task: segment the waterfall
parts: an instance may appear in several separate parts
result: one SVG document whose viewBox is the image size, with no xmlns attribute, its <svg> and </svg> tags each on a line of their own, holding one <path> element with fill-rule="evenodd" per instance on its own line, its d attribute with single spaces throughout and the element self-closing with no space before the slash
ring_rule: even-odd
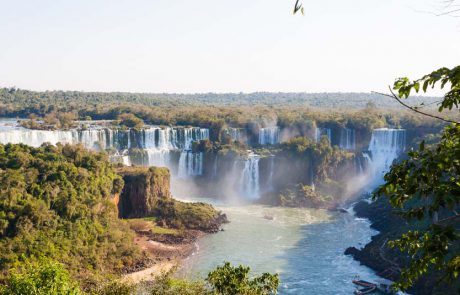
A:
<svg viewBox="0 0 460 295">
<path fill-rule="evenodd" d="M 406 143 L 406 131 L 403 129 L 398 129 L 380 128 L 373 131 L 368 150 L 370 154 L 363 154 L 368 159 L 371 177 L 376 181 L 380 182 L 385 172 L 387 172 L 395 159 L 404 151 Z"/>
<path fill-rule="evenodd" d="M 317 127 L 315 131 L 315 138 L 316 142 L 320 142 L 322 136 L 327 136 L 329 141 L 329 143 L 331 143 L 332 133 L 330 128 L 323 128 Z"/>
<path fill-rule="evenodd" d="M 203 153 L 194 153 L 191 151 L 182 151 L 180 157 L 179 161 L 178 176 L 180 178 L 187 178 L 190 176 L 199 176 L 203 174 Z"/>
<path fill-rule="evenodd" d="M 241 192 L 246 199 L 251 200 L 255 200 L 260 198 L 259 173 L 259 161 L 260 157 L 257 155 L 251 152 L 248 156 L 244 163 L 244 166 L 240 181 L 241 187 Z"/>
<path fill-rule="evenodd" d="M 341 149 L 350 150 L 355 150 L 356 146 L 355 134 L 355 130 L 353 129 L 346 128 L 341 130 L 340 143 L 340 145 L 339 145 Z"/>
<path fill-rule="evenodd" d="M 279 143 L 279 128 L 277 127 L 269 127 L 267 128 L 261 128 L 259 131 L 259 141 L 258 141 L 260 145 L 274 145 L 278 143 Z"/>
<path fill-rule="evenodd" d="M 0 134 L 0 143 L 4 144 L 11 143 L 15 144 L 22 143 L 30 146 L 37 147 L 47 142 L 54 145 L 59 142 L 64 143 L 75 143 L 78 139 L 78 134 L 71 131 L 32 130 L 30 130 L 23 128 L 4 128 Z"/>
<path fill-rule="evenodd" d="M 15 143 L 22 143 L 31 146 L 38 147 L 47 142 L 54 145 L 58 143 L 81 144 L 87 148 L 100 151 L 110 149 L 115 149 L 115 153 L 110 158 L 113 162 L 129 164 L 133 161 L 130 156 L 131 149 L 143 149 L 146 153 L 146 158 L 143 162 L 147 165 L 152 166 L 165 166 L 170 168 L 175 165 L 171 161 L 171 151 L 181 151 L 179 171 L 189 176 L 203 175 L 203 153 L 192 153 L 192 142 L 209 139 L 209 129 L 196 127 L 163 127 L 153 126 L 140 130 L 130 129 L 126 130 L 112 129 L 94 125 L 86 129 L 58 130 L 33 130 L 20 127 L 15 121 L 0 121 L 0 144 Z"/>
</svg>

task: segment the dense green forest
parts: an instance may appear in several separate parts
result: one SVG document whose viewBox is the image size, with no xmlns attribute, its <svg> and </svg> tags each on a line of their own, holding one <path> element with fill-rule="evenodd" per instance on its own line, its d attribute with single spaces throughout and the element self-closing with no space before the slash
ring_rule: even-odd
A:
<svg viewBox="0 0 460 295">
<path fill-rule="evenodd" d="M 370 104 L 383 108 L 398 107 L 398 103 L 392 100 L 373 93 L 288 93 L 276 92 L 234 93 L 210 93 L 188 94 L 142 93 L 110 92 L 111 93 L 97 92 L 63 91 L 51 91 L 39 92 L 12 88 L 0 88 L 1 103 L 14 106 L 42 104 L 58 106 L 65 105 L 69 107 L 78 106 L 76 102 L 82 102 L 86 105 L 97 105 L 103 102 L 109 102 L 116 105 L 131 104 L 150 106 L 176 107 L 181 106 L 252 106 L 258 105 L 277 106 L 281 105 L 288 106 L 302 106 L 334 108 L 363 108 Z M 435 97 L 417 97 L 415 102 L 429 104 L 440 100 Z"/>
<path fill-rule="evenodd" d="M 56 146 L 46 145 L 40 148 L 9 144 L 0 146 L 0 189 L 2 196 L 0 203 L 0 259 L 1 279 L 5 277 L 11 269 L 26 261 L 30 263 L 44 257 L 49 257 L 64 264 L 72 276 L 89 284 L 98 280 L 101 275 L 110 275 L 132 267 L 142 259 L 141 253 L 133 243 L 133 236 L 127 224 L 118 219 L 116 207 L 111 200 L 113 195 L 119 193 L 123 186 L 123 181 L 114 171 L 104 154 L 90 152 L 79 146 L 61 145 Z"/>
</svg>

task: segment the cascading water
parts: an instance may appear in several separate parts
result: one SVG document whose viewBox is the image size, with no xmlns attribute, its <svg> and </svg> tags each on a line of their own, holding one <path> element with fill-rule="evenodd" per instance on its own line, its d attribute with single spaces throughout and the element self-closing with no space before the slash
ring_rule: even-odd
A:
<svg viewBox="0 0 460 295">
<path fill-rule="evenodd" d="M 315 131 L 315 138 L 316 142 L 320 142 L 322 136 L 327 136 L 329 140 L 330 144 L 331 143 L 332 133 L 330 128 L 323 128 L 317 127 Z"/>
<path fill-rule="evenodd" d="M 341 149 L 350 150 L 355 150 L 356 147 L 355 130 L 353 129 L 346 128 L 341 130 L 340 145 L 339 145 Z"/>
<path fill-rule="evenodd" d="M 274 145 L 279 143 L 279 128 L 277 127 L 269 127 L 265 128 L 261 128 L 259 131 L 259 138 L 258 143 L 261 145 Z"/>
<path fill-rule="evenodd" d="M 90 149 L 101 150 L 114 149 L 110 158 L 111 160 L 129 165 L 134 161 L 130 157 L 131 149 L 140 149 L 145 152 L 146 157 L 141 161 L 137 161 L 149 166 L 161 166 L 172 167 L 171 158 L 171 152 L 176 151 L 182 151 L 179 171 L 184 171 L 184 174 L 191 176 L 202 175 L 203 171 L 203 153 L 191 153 L 192 142 L 207 139 L 209 139 L 209 130 L 204 128 L 192 127 L 183 128 L 181 127 L 174 128 L 168 127 L 162 128 L 153 126 L 139 131 L 134 129 L 124 130 L 112 129 L 94 125 L 87 129 L 57 130 L 32 130 L 20 127 L 15 121 L 8 120 L 0 123 L 0 143 L 4 144 L 11 143 L 22 143 L 31 146 L 38 147 L 47 142 L 54 145 L 58 143 L 81 144 Z"/>
<path fill-rule="evenodd" d="M 202 128 L 182 128 L 179 137 L 183 139 L 183 149 L 180 155 L 178 170 L 178 178 L 186 178 L 190 176 L 201 176 L 203 173 L 203 153 L 199 152 L 195 154 L 192 150 L 192 142 L 209 139 L 209 130 Z"/>
<path fill-rule="evenodd" d="M 203 174 L 203 153 L 194 153 L 191 151 L 182 151 L 180 157 L 179 161 L 178 176 L 180 178 L 186 178 L 192 176 L 199 176 Z"/>
<path fill-rule="evenodd" d="M 403 129 L 398 129 L 380 128 L 373 131 L 368 150 L 369 154 L 364 153 L 364 157 L 368 160 L 369 173 L 373 182 L 381 182 L 384 173 L 389 170 L 390 167 L 394 160 L 404 151 L 406 143 L 406 131 Z"/>
<path fill-rule="evenodd" d="M 244 166 L 240 181 L 241 189 L 241 193 L 246 199 L 250 200 L 254 200 L 259 199 L 260 195 L 259 172 L 259 161 L 260 157 L 257 155 L 251 152 L 248 156 L 244 163 Z"/>
</svg>

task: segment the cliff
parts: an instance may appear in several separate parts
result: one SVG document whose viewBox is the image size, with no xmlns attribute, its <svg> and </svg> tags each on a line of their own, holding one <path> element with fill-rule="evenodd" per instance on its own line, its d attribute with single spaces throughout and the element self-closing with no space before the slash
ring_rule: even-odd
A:
<svg viewBox="0 0 460 295">
<path fill-rule="evenodd" d="M 123 178 L 125 185 L 120 195 L 120 199 L 118 204 L 119 216 L 123 218 L 132 218 L 150 216 L 154 214 L 155 208 L 159 200 L 168 199 L 171 197 L 170 190 L 170 174 L 169 169 L 156 167 L 120 167 L 117 171 Z"/>
<path fill-rule="evenodd" d="M 206 232 L 216 232 L 220 229 L 221 224 L 227 222 L 227 217 L 212 206 L 204 203 L 186 203 L 178 201 L 172 198 L 170 191 L 170 173 L 168 168 L 147 167 L 120 167 L 117 171 L 122 177 L 124 181 L 124 187 L 119 197 L 118 205 L 119 215 L 122 218 L 135 218 L 154 217 L 156 221 L 159 225 L 171 228 L 198 230 Z"/>
<path fill-rule="evenodd" d="M 353 247 L 346 249 L 345 254 L 350 255 L 356 260 L 376 271 L 378 275 L 391 280 L 397 280 L 401 277 L 400 270 L 407 266 L 410 259 L 406 254 L 394 249 L 388 247 L 387 242 L 398 238 L 405 232 L 416 225 L 407 223 L 402 218 L 395 214 L 387 200 L 380 199 L 375 202 L 369 203 L 362 201 L 355 206 L 354 209 L 358 217 L 369 219 L 372 223 L 371 227 L 379 231 L 379 234 L 373 236 L 371 241 L 361 249 Z M 412 288 L 408 290 L 410 294 L 419 294 L 423 295 L 434 294 L 455 294 L 459 286 L 440 283 L 441 274 L 434 271 L 427 275 L 422 277 Z"/>
</svg>

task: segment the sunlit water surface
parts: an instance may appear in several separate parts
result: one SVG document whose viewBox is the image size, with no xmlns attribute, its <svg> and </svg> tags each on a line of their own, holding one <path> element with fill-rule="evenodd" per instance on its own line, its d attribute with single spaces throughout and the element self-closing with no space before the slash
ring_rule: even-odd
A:
<svg viewBox="0 0 460 295">
<path fill-rule="evenodd" d="M 215 206 L 225 212 L 231 222 L 225 225 L 223 232 L 206 236 L 197 242 L 195 253 L 185 261 L 177 275 L 189 278 L 203 278 L 211 270 L 224 261 L 228 261 L 234 264 L 244 264 L 250 266 L 255 273 L 270 272 L 280 273 L 281 281 L 280 294 L 353 294 L 355 288 L 351 281 L 357 275 L 366 280 L 373 280 L 377 278 L 373 271 L 343 254 L 346 248 L 352 246 L 360 248 L 364 246 L 376 232 L 371 229 L 367 220 L 358 218 L 348 213 L 343 213 L 314 209 L 280 208 L 267 207 L 258 205 L 238 206 L 233 206 L 213 201 Z M 213 203 L 212 199 L 204 201 Z"/>
</svg>

